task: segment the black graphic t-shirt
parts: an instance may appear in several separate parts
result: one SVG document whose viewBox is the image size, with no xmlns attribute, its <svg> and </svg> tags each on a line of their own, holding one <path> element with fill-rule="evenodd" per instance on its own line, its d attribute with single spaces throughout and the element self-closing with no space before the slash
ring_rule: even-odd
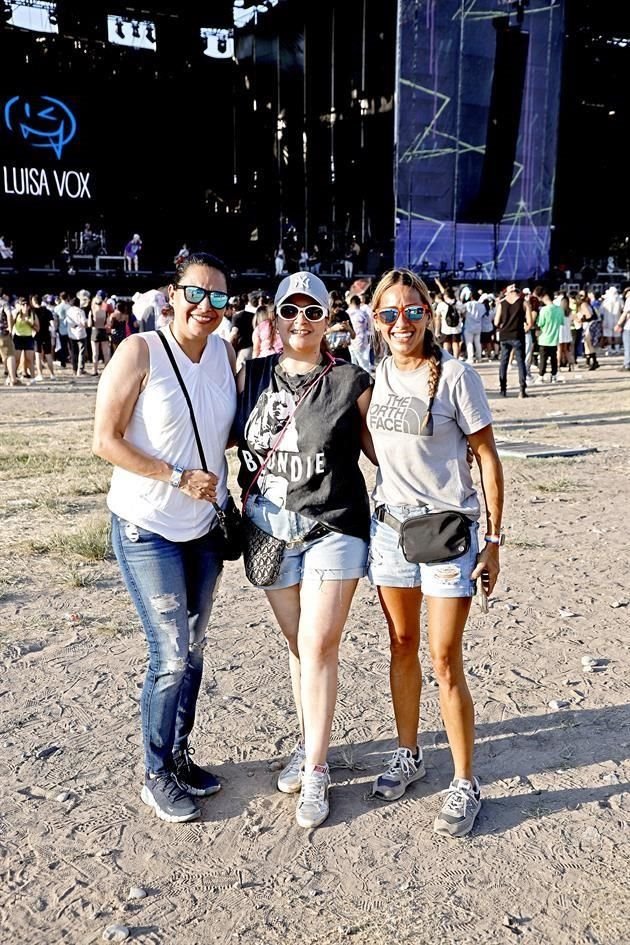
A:
<svg viewBox="0 0 630 945">
<path fill-rule="evenodd" d="M 240 468 L 238 480 L 244 495 L 304 392 L 316 378 L 321 377 L 299 406 L 270 461 L 252 489 L 252 494 L 260 493 L 276 505 L 312 518 L 340 532 L 367 540 L 369 536 L 369 504 L 365 483 L 359 467 L 361 420 L 356 401 L 372 383 L 370 376 L 356 365 L 337 361 L 326 374 L 327 359 L 306 375 L 292 376 L 285 373 L 279 362 L 279 355 L 246 361 L 245 389 L 239 398 L 236 422 Z"/>
</svg>

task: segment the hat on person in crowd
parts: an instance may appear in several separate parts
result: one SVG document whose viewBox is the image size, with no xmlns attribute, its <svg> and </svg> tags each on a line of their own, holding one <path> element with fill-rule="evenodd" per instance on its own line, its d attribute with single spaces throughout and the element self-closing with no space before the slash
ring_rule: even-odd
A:
<svg viewBox="0 0 630 945">
<path fill-rule="evenodd" d="M 77 292 L 77 298 L 82 299 L 89 300 L 91 297 L 90 292 L 87 290 L 82 289 Z"/>
<path fill-rule="evenodd" d="M 48 304 L 52 304 L 56 301 L 54 296 L 50 294 L 47 294 L 43 296 L 43 303 Z"/>
<path fill-rule="evenodd" d="M 234 307 L 240 305 L 240 297 L 238 296 L 233 296 L 229 298 L 228 305 Z"/>
<path fill-rule="evenodd" d="M 95 298 L 101 299 L 102 300 L 106 299 L 107 295 L 107 294 L 104 289 L 99 289 L 95 294 Z"/>
<path fill-rule="evenodd" d="M 318 303 L 325 309 L 329 310 L 329 300 L 328 291 L 322 280 L 314 274 L 307 271 L 295 273 L 284 278 L 279 285 L 274 298 L 274 304 L 277 308 L 289 297 L 297 294 L 306 295 Z"/>
<path fill-rule="evenodd" d="M 136 241 L 140 241 L 141 239 L 140 235 L 136 233 L 134 233 L 133 236 L 133 240 Z"/>
</svg>

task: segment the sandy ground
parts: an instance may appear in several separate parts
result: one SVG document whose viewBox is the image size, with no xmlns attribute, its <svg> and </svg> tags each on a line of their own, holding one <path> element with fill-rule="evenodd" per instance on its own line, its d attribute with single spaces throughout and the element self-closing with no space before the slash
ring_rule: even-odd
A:
<svg viewBox="0 0 630 945">
<path fill-rule="evenodd" d="M 505 461 L 507 489 L 505 567 L 488 615 L 474 606 L 465 639 L 466 669 L 477 710 L 477 772 L 483 784 L 484 804 L 473 836 L 460 842 L 438 839 L 431 826 L 452 770 L 423 639 L 422 740 L 429 775 L 391 805 L 369 799 L 369 787 L 394 739 L 388 687 L 388 640 L 376 597 L 366 581 L 358 590 L 341 649 L 339 702 L 333 731 L 331 816 L 323 827 L 308 833 L 293 823 L 295 800 L 274 790 L 278 759 L 292 747 L 295 735 L 285 651 L 262 593 L 246 585 L 239 563 L 228 565 L 212 621 L 195 738 L 196 756 L 222 777 L 223 791 L 203 802 L 202 820 L 188 825 L 164 825 L 139 800 L 142 773 L 138 700 L 145 661 L 143 636 L 112 559 L 85 561 L 102 541 L 108 469 L 88 452 L 95 386 L 93 380 L 0 391 L 0 513 L 1 517 L 0 628 L 0 916 L 2 945 L 96 943 L 110 924 L 124 924 L 135 943 L 275 945 L 312 942 L 500 944 L 517 940 L 552 945 L 627 945 L 630 941 L 628 880 L 630 740 L 628 523 L 628 475 L 630 467 L 630 377 L 618 372 L 619 359 L 604 359 L 597 374 L 580 372 L 554 388 L 535 388 L 526 402 L 516 398 L 498 399 L 496 365 L 482 366 L 501 440 L 598 447 L 596 453 L 573 459 Z M 582 656 L 599 657 L 602 668 L 585 673 Z M 146 899 L 126 901 L 133 885 L 146 889 Z"/>
</svg>

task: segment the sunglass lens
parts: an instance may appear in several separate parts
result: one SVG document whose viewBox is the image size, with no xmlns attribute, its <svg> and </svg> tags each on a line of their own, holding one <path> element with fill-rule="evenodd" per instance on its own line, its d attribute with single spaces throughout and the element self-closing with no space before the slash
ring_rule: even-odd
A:
<svg viewBox="0 0 630 945">
<path fill-rule="evenodd" d="M 205 290 L 199 287 L 191 286 L 185 286 L 184 293 L 187 303 L 197 305 L 202 302 L 205 296 Z"/>
<path fill-rule="evenodd" d="M 408 319 L 412 321 L 421 320 L 424 316 L 424 309 L 420 306 L 410 306 L 405 309 L 405 315 Z"/>
<path fill-rule="evenodd" d="M 288 320 L 292 320 L 296 318 L 300 309 L 296 305 L 290 304 L 284 304 L 279 307 L 278 311 L 278 315 L 283 319 Z"/>
<path fill-rule="evenodd" d="M 378 316 L 380 320 L 386 324 L 390 325 L 395 323 L 398 318 L 398 309 L 383 309 L 378 312 Z"/>
<path fill-rule="evenodd" d="M 324 316 L 324 311 L 322 307 L 316 305 L 307 306 L 304 310 L 304 313 L 307 319 L 311 321 L 318 321 Z"/>
<path fill-rule="evenodd" d="M 211 306 L 218 310 L 225 308 L 227 304 L 228 298 L 228 294 L 220 291 L 211 291 L 209 297 Z"/>
</svg>

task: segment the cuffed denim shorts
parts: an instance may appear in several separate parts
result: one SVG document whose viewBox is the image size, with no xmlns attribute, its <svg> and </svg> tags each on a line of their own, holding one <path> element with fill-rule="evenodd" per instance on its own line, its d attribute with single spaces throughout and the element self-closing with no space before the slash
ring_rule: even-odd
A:
<svg viewBox="0 0 630 945">
<path fill-rule="evenodd" d="M 248 498 L 245 508 L 246 515 L 262 530 L 288 543 L 282 561 L 278 578 L 274 584 L 263 588 L 267 591 L 281 589 L 308 581 L 337 581 L 363 578 L 367 572 L 368 543 L 359 538 L 332 531 L 310 541 L 302 541 L 303 537 L 317 524 L 315 520 L 275 505 L 263 496 L 255 495 Z"/>
<path fill-rule="evenodd" d="M 407 561 L 399 544 L 400 534 L 388 525 L 379 521 L 373 516 L 371 523 L 371 537 L 368 564 L 368 576 L 371 583 L 375 586 L 420 588 L 425 596 L 441 598 L 472 597 L 475 592 L 475 581 L 471 580 L 471 574 L 476 565 L 478 553 L 478 524 L 471 521 L 471 537 L 470 548 L 465 554 L 446 562 L 431 564 L 418 564 Z M 385 506 L 390 514 L 401 521 L 418 509 L 404 506 Z"/>
</svg>

